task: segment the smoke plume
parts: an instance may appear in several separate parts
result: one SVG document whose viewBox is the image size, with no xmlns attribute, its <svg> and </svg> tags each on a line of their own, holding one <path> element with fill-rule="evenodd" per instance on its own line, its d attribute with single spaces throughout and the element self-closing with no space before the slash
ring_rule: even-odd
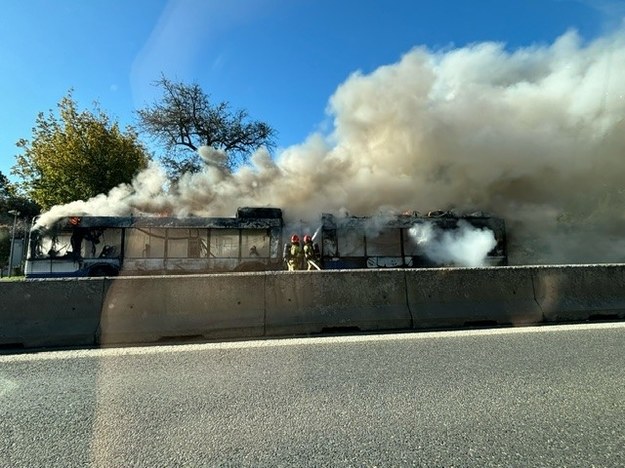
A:
<svg viewBox="0 0 625 468">
<path fill-rule="evenodd" d="M 451 264 L 460 266 L 475 267 L 484 266 L 487 255 L 497 244 L 493 231 L 486 229 L 477 229 L 464 220 L 459 220 L 458 229 L 445 231 L 428 222 L 414 225 L 409 231 L 410 235 L 423 250 L 425 255 L 432 261 L 439 265 Z"/>
<path fill-rule="evenodd" d="M 329 101 L 328 112 L 334 123 L 331 134 L 313 134 L 300 144 L 283 150 L 273 158 L 263 149 L 252 156 L 250 164 L 231 172 L 220 163 L 224 156 L 207 149 L 200 151 L 207 167 L 200 173 L 184 175 L 176 186 L 168 187 L 165 175 L 156 165 L 149 168 L 130 186 L 122 186 L 92 200 L 52 209 L 50 217 L 75 212 L 108 214 L 168 212 L 177 215 L 232 216 L 238 206 L 281 206 L 289 219 L 317 225 L 320 213 L 346 211 L 361 216 L 393 211 L 451 209 L 458 211 L 484 210 L 506 218 L 510 241 L 509 252 L 514 263 L 619 261 L 625 259 L 624 220 L 625 128 L 625 35 L 621 32 L 586 43 L 574 32 L 568 32 L 549 45 L 535 45 L 509 52 L 503 44 L 486 42 L 438 52 L 420 46 L 405 54 L 397 63 L 383 66 L 368 75 L 356 71 L 341 84 Z"/>
</svg>

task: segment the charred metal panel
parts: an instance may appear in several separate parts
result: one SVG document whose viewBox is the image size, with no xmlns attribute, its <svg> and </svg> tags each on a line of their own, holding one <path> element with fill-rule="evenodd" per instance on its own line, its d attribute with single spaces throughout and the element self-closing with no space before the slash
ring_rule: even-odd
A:
<svg viewBox="0 0 625 468">
<path fill-rule="evenodd" d="M 271 219 L 282 219 L 282 210 L 278 208 L 264 207 L 242 207 L 237 209 L 237 218 L 241 219 L 246 218 L 256 219 L 260 218 Z"/>
<path fill-rule="evenodd" d="M 334 216 L 332 214 L 324 213 L 322 215 L 322 229 L 321 234 L 322 238 L 321 245 L 321 256 L 327 258 L 336 257 L 338 253 L 337 228 Z"/>
</svg>

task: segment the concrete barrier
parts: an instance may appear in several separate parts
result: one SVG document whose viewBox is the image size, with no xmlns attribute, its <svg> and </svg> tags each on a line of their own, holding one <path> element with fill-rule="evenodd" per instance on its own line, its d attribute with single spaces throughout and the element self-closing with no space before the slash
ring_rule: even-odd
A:
<svg viewBox="0 0 625 468">
<path fill-rule="evenodd" d="M 625 318 L 625 265 L 620 264 L 614 265 L 580 265 L 536 267 L 533 272 L 536 298 L 544 312 L 545 322 L 580 321 L 596 318 Z"/>
<path fill-rule="evenodd" d="M 196 338 L 201 339 L 262 336 L 264 329 L 264 298 L 265 278 L 263 273 L 245 273 L 247 274 L 174 276 L 125 277 L 108 279 L 102 312 L 101 325 L 97 340 L 99 344 L 128 343 L 152 343 L 169 339 Z"/>
<path fill-rule="evenodd" d="M 103 296 L 103 279 L 72 279 L 70 280 L 38 280 L 19 282 L 0 282 L 0 345 L 6 348 L 15 347 L 33 348 L 38 347 L 78 346 L 91 346 L 95 344 L 95 337 L 99 322 Z"/>
<path fill-rule="evenodd" d="M 406 270 L 407 301 L 413 318 L 413 328 L 417 329 L 443 327 L 459 327 L 467 325 L 512 324 L 527 324 L 540 323 L 543 319 L 542 312 L 534 297 L 531 270 L 523 267 L 500 267 L 496 268 L 453 268 Z"/>
<path fill-rule="evenodd" d="M 337 270 L 329 271 L 274 272 L 267 274 L 265 291 L 266 315 L 266 335 L 273 335 L 318 333 L 323 331 L 358 330 L 365 331 L 399 329 L 409 329 L 411 325 L 411 318 L 406 301 L 406 293 L 403 270 Z"/>
<path fill-rule="evenodd" d="M 248 273 L 178 276 L 126 277 L 99 279 L 66 279 L 0 283 L 0 348 L 23 347 L 86 346 L 126 343 L 158 343 L 166 340 L 244 338 L 356 330 L 365 331 L 459 327 L 468 325 L 513 324 L 587 320 L 595 318 L 625 318 L 625 265 L 595 265 L 403 270 L 362 270 Z"/>
</svg>

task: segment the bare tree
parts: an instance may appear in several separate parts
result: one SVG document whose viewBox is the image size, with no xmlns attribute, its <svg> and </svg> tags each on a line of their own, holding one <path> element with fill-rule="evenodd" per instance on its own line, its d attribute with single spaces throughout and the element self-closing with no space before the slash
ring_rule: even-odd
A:
<svg viewBox="0 0 625 468">
<path fill-rule="evenodd" d="M 187 84 L 171 81 L 163 76 L 154 84 L 163 90 L 162 98 L 151 106 L 138 111 L 139 127 L 162 143 L 169 154 L 161 159 L 175 177 L 184 172 L 197 172 L 203 166 L 196 150 L 203 145 L 225 151 L 228 157 L 227 165 L 231 168 L 248 160 L 251 153 L 262 146 L 272 150 L 274 143 L 275 130 L 265 122 L 249 120 L 247 110 L 232 111 L 228 102 L 212 104 L 207 94 L 196 84 Z"/>
</svg>

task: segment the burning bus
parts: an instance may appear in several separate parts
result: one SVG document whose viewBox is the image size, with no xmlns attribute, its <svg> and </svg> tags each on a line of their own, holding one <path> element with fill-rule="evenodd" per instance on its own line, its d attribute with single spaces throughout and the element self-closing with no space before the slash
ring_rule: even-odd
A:
<svg viewBox="0 0 625 468">
<path fill-rule="evenodd" d="M 284 268 L 282 253 L 283 240 L 288 240 L 291 233 L 285 226 L 281 208 L 251 208 L 238 208 L 235 217 L 192 217 L 184 218 L 141 216 L 116 217 L 108 216 L 76 216 L 59 219 L 49 226 L 38 226 L 36 220 L 30 235 L 25 271 L 27 278 L 116 276 L 120 275 L 166 275 L 280 270 Z M 314 241 L 320 245 L 320 265 L 322 269 L 367 268 L 413 268 L 446 265 L 464 265 L 462 258 L 437 256 L 436 252 L 445 250 L 444 239 L 458 240 L 463 232 L 482 233 L 488 236 L 490 244 L 482 246 L 483 265 L 505 265 L 507 261 L 504 223 L 502 219 L 482 214 L 459 216 L 449 212 L 438 212 L 422 216 L 417 213 L 380 217 L 338 217 L 331 214 L 322 214 L 320 227 L 316 230 Z"/>
<path fill-rule="evenodd" d="M 213 218 L 194 217 L 184 218 L 162 217 L 132 217 L 88 216 L 63 218 L 48 227 L 35 227 L 31 230 L 25 270 L 26 277 L 35 278 L 81 276 L 102 276 L 156 274 L 178 274 L 276 270 L 282 267 L 280 246 L 283 227 L 282 213 L 280 209 L 270 208 L 240 208 L 234 218 Z"/>
</svg>

